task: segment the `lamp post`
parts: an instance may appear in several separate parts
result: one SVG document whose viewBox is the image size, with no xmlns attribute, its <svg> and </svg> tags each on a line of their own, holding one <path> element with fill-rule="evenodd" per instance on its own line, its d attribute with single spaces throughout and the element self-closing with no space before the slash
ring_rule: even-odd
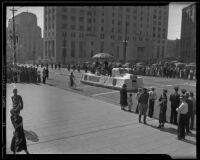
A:
<svg viewBox="0 0 200 160">
<path fill-rule="evenodd" d="M 127 36 L 127 24 L 126 22 L 125 31 L 125 39 L 121 42 L 123 42 L 123 49 L 124 47 L 123 58 L 125 64 L 126 61 L 126 48 L 128 43 Z"/>
</svg>

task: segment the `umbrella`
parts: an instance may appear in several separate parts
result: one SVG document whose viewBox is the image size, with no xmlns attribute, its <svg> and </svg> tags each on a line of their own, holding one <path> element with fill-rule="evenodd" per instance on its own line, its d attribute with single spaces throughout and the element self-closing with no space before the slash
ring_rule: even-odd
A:
<svg viewBox="0 0 200 160">
<path fill-rule="evenodd" d="M 113 56 L 107 53 L 99 53 L 95 55 L 94 54 L 93 58 L 98 59 L 109 59 L 113 58 Z"/>
</svg>

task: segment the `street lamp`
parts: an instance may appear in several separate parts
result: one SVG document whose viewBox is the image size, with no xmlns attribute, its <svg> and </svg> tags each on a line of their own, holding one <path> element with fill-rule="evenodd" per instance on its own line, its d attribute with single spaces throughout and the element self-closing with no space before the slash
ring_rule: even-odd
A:
<svg viewBox="0 0 200 160">
<path fill-rule="evenodd" d="M 124 51 L 123 56 L 124 64 L 126 61 L 126 48 L 128 43 L 128 39 L 127 41 L 126 39 L 122 41 L 123 43 Z"/>
<path fill-rule="evenodd" d="M 126 21 L 125 32 L 125 39 L 122 41 L 124 49 L 123 58 L 125 64 L 126 61 L 126 48 L 128 43 L 127 36 L 127 23 Z"/>
</svg>

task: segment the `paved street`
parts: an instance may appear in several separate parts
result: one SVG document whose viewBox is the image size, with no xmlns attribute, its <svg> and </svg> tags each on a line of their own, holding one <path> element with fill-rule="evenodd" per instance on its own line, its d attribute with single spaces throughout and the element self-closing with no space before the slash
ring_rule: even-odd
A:
<svg viewBox="0 0 200 160">
<path fill-rule="evenodd" d="M 39 142 L 32 142 L 27 140 L 29 152 L 33 154 L 46 153 L 52 154 L 77 153 L 113 153 L 118 154 L 122 153 L 139 154 L 155 153 L 156 154 L 168 154 L 173 157 L 196 157 L 196 130 L 191 135 L 187 136 L 185 141 L 180 141 L 176 140 L 176 126 L 170 124 L 166 124 L 164 129 L 157 129 L 158 121 L 153 118 L 147 118 L 147 125 L 138 123 L 138 114 L 126 112 L 120 110 L 119 103 L 119 91 L 85 85 L 78 83 L 81 74 L 76 73 L 77 80 L 77 90 L 69 89 L 67 85 L 67 76 L 65 76 L 67 72 L 63 70 L 59 71 L 52 70 L 50 74 L 50 80 L 48 80 L 46 85 L 24 84 L 16 84 L 20 95 L 22 95 L 24 102 L 24 108 L 21 112 L 24 122 L 24 129 L 28 131 L 32 131 L 36 133 L 39 138 Z M 148 86 L 155 86 L 158 92 L 164 87 L 172 87 L 167 85 L 176 83 L 195 90 L 194 82 L 189 81 L 170 79 L 166 82 L 166 80 L 161 78 L 144 77 L 144 83 Z M 9 149 L 12 136 L 13 130 L 10 120 L 10 112 L 11 106 L 12 84 L 7 84 L 7 91 L 7 154 L 11 153 Z M 158 111 L 157 106 L 155 106 L 155 117 L 157 117 Z M 167 112 L 169 114 L 170 110 L 169 108 Z M 189 82 L 192 84 L 185 85 Z"/>
</svg>

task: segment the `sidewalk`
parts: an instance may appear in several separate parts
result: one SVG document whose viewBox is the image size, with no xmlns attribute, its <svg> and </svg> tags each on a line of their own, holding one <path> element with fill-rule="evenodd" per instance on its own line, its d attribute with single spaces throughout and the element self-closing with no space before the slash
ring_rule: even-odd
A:
<svg viewBox="0 0 200 160">
<path fill-rule="evenodd" d="M 24 102 L 24 108 L 21 112 L 24 122 L 24 129 L 26 130 L 35 132 L 39 138 L 38 142 L 27 141 L 29 151 L 33 154 L 38 154 L 40 153 L 47 154 L 86 153 L 115 154 L 145 154 L 149 153 L 162 154 L 168 154 L 173 157 L 196 157 L 196 132 L 190 136 L 186 136 L 186 141 L 180 141 L 176 140 L 176 126 L 168 124 L 165 125 L 165 129 L 157 129 L 158 121 L 147 117 L 148 126 L 138 122 L 138 115 L 136 114 L 122 111 L 119 106 L 88 97 L 61 89 L 45 85 L 23 84 L 16 84 L 19 93 L 22 97 Z M 10 121 L 10 115 L 9 111 L 11 108 L 12 85 L 7 85 L 7 149 L 7 153 L 11 154 L 9 149 L 12 136 L 13 128 Z"/>
</svg>

